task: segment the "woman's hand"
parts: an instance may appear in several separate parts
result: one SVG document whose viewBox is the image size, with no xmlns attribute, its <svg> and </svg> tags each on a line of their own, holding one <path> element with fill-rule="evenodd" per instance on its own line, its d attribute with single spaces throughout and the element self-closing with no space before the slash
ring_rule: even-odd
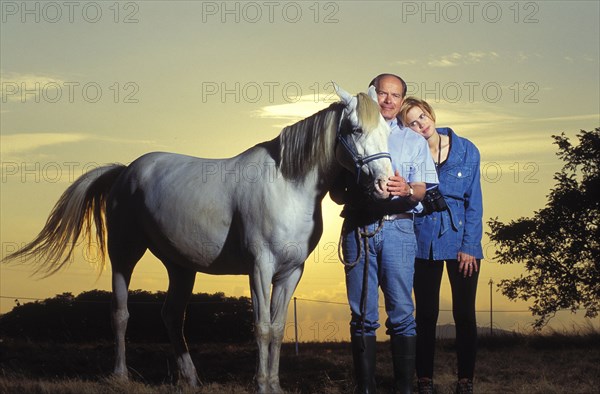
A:
<svg viewBox="0 0 600 394">
<path fill-rule="evenodd" d="M 459 269 L 458 267 L 459 273 L 463 273 L 463 277 L 467 277 L 467 276 L 471 277 L 474 272 L 478 272 L 477 260 L 474 256 L 467 254 L 463 252 L 459 252 L 457 259 L 459 263 Z"/>
</svg>

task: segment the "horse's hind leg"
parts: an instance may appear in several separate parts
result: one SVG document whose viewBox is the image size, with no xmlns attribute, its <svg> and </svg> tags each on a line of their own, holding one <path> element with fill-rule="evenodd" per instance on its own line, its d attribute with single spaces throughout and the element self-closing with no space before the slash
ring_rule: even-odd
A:
<svg viewBox="0 0 600 394">
<path fill-rule="evenodd" d="M 194 286 L 196 272 L 192 270 L 173 264 L 168 264 L 164 262 L 167 268 L 169 277 L 169 286 L 166 299 L 162 309 L 162 317 L 168 332 L 169 337 L 174 349 L 177 365 L 182 378 L 190 385 L 194 387 L 198 386 L 198 379 L 196 370 L 189 353 L 188 347 L 184 338 L 183 327 L 185 315 L 185 311 Z"/>
<path fill-rule="evenodd" d="M 129 316 L 127 304 L 129 286 L 133 269 L 146 250 L 144 245 L 140 240 L 135 241 L 114 235 L 109 232 L 108 248 L 112 269 L 112 288 L 111 311 L 112 326 L 115 339 L 115 360 L 114 375 L 120 378 L 127 379 L 128 376 L 126 362 L 125 335 Z"/>
</svg>

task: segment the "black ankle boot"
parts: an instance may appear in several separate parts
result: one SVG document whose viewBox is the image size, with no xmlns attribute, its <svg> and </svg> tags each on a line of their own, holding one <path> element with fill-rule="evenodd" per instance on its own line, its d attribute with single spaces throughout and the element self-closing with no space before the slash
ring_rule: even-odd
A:
<svg viewBox="0 0 600 394">
<path fill-rule="evenodd" d="M 408 394 L 412 393 L 413 382 L 413 378 L 415 367 L 416 343 L 416 336 L 392 336 L 390 340 L 391 344 L 394 373 L 394 392 L 400 394 Z"/>
<path fill-rule="evenodd" d="M 431 379 L 419 379 L 417 383 L 418 385 L 418 394 L 435 394 L 433 380 Z"/>
<path fill-rule="evenodd" d="M 460 380 L 457 382 L 456 389 L 456 394 L 473 394 L 473 382 L 470 378 L 466 380 Z"/>
<path fill-rule="evenodd" d="M 375 336 L 365 336 L 364 338 L 360 336 L 354 336 L 351 338 L 352 344 L 352 349 L 353 359 L 357 388 L 356 392 L 362 394 L 372 394 L 376 392 L 375 375 L 376 338 Z"/>
</svg>

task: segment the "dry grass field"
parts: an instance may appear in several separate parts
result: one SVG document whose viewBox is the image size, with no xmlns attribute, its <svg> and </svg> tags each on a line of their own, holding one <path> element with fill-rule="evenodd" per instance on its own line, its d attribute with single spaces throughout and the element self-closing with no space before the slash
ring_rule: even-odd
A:
<svg viewBox="0 0 600 394">
<path fill-rule="evenodd" d="M 126 383 L 109 378 L 113 357 L 111 343 L 75 345 L 3 340 L 0 344 L 0 393 L 165 393 L 252 393 L 255 362 L 255 346 L 251 343 L 243 345 L 215 344 L 191 346 L 191 352 L 204 385 L 197 391 L 177 384 L 169 344 L 130 344 L 128 348 L 129 365 L 132 382 Z M 545 336 L 527 336 L 523 335 L 488 337 L 480 338 L 475 387 L 477 393 L 598 393 L 600 389 L 600 333 L 591 333 L 575 336 L 556 334 Z M 351 354 L 349 343 L 300 343 L 298 356 L 292 344 L 283 344 L 280 376 L 283 387 L 290 393 L 349 393 L 353 391 Z M 435 380 L 438 393 L 451 393 L 454 385 L 455 359 L 452 339 L 439 342 L 437 351 Z M 390 393 L 392 384 L 391 361 L 388 342 L 381 342 L 378 349 L 377 376 L 379 393 Z"/>
</svg>

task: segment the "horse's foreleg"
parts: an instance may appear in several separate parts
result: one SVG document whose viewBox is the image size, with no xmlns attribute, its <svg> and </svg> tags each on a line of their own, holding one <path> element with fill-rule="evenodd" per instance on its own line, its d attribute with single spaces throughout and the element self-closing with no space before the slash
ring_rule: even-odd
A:
<svg viewBox="0 0 600 394">
<path fill-rule="evenodd" d="M 185 339 L 183 331 L 183 327 L 185 316 L 185 310 L 194 286 L 196 272 L 173 264 L 168 265 L 166 264 L 169 276 L 169 286 L 166 299 L 162 309 L 162 317 L 175 353 L 176 360 L 179 372 L 188 384 L 194 387 L 198 386 L 198 378 L 196 370 L 191 358 Z"/>
<path fill-rule="evenodd" d="M 274 392 L 269 389 L 268 376 L 269 345 L 271 340 L 271 330 L 269 306 L 272 275 L 272 270 L 271 266 L 261 267 L 259 263 L 255 263 L 254 271 L 250 276 L 250 284 L 254 314 L 255 330 L 255 334 L 258 350 L 258 356 L 256 376 L 257 390 L 258 393 L 269 393 Z"/>
<path fill-rule="evenodd" d="M 279 380 L 279 371 L 280 351 L 285 329 L 285 324 L 290 300 L 297 285 L 302 275 L 304 265 L 301 265 L 289 274 L 289 276 L 273 284 L 273 293 L 271 299 L 271 339 L 269 355 L 269 392 L 282 392 Z"/>
</svg>

